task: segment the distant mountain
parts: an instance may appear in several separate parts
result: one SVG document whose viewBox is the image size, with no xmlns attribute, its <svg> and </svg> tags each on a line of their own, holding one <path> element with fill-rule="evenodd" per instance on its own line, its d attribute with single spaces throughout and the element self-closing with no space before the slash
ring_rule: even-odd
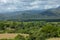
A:
<svg viewBox="0 0 60 40">
<path fill-rule="evenodd" d="M 25 11 L 22 13 L 20 14 L 22 15 L 15 15 L 17 16 L 21 16 L 21 18 L 26 19 L 60 19 L 60 7 L 57 7 L 59 8 L 55 8 L 46 10 L 33 10 Z"/>
<path fill-rule="evenodd" d="M 56 8 L 45 10 L 33 10 L 21 11 L 10 12 L 4 13 L 0 13 L 0 20 L 22 20 L 35 19 L 39 19 L 37 20 L 44 19 L 60 19 L 60 7 L 57 8 Z"/>
</svg>

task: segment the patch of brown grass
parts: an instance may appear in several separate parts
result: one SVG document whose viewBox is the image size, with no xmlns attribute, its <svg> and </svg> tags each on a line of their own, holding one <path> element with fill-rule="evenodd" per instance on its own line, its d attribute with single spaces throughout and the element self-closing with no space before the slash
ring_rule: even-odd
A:
<svg viewBox="0 0 60 40">
<path fill-rule="evenodd" d="M 25 37 L 29 36 L 29 34 L 25 34 L 17 33 L 9 33 L 11 34 L 7 33 L 5 34 L 0 34 L 0 39 L 14 39 L 17 35 L 21 35 L 21 36 Z"/>
</svg>

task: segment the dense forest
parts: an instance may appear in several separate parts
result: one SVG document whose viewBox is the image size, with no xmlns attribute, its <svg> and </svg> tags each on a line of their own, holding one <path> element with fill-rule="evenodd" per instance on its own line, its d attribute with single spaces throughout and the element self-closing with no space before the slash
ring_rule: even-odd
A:
<svg viewBox="0 0 60 40">
<path fill-rule="evenodd" d="M 60 37 L 60 22 L 50 22 L 40 21 L 36 21 L 24 22 L 10 21 L 0 21 L 0 34 L 5 33 L 16 33 L 29 34 L 29 37 L 24 38 L 24 37 L 18 35 L 14 40 L 44 40 L 48 38 L 55 37 Z M 3 40 L 8 40 L 6 39 L 0 39 Z M 12 40 L 11 38 L 10 40 Z"/>
</svg>

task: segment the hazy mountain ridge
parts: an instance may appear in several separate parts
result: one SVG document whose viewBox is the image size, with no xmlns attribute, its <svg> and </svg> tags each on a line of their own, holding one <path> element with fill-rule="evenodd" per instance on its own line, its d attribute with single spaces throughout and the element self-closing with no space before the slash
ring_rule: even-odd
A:
<svg viewBox="0 0 60 40">
<path fill-rule="evenodd" d="M 57 7 L 59 8 L 45 10 L 34 10 L 22 11 L 11 12 L 3 13 L 5 14 L 1 13 L 0 16 L 0 20 L 21 20 L 34 19 L 60 19 L 60 7 Z"/>
</svg>

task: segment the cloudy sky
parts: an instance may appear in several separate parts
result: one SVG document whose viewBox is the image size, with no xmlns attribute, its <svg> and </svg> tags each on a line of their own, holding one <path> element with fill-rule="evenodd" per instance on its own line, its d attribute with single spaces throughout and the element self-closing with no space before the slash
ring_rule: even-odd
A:
<svg viewBox="0 0 60 40">
<path fill-rule="evenodd" d="M 0 0 L 0 12 L 5 11 L 3 12 L 7 11 L 5 12 L 10 11 L 19 11 L 26 10 L 30 10 L 34 9 L 37 10 L 35 9 L 39 10 L 44 9 L 55 8 L 59 6 L 60 6 L 60 0 Z"/>
</svg>

